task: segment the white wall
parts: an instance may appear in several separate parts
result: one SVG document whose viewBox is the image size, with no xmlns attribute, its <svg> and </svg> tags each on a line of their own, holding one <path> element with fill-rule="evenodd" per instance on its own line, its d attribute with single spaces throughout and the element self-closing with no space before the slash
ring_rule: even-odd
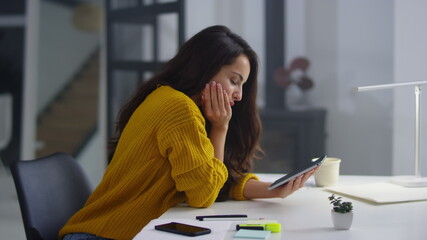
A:
<svg viewBox="0 0 427 240">
<path fill-rule="evenodd" d="M 306 44 L 305 45 L 306 39 L 307 26 L 306 23 L 306 2 L 299 0 L 287 0 L 285 6 L 285 40 L 285 57 L 286 65 L 289 65 L 292 60 L 298 57 L 303 57 L 307 55 Z"/>
<path fill-rule="evenodd" d="M 395 30 L 394 35 L 394 82 L 427 81 L 426 69 L 427 65 L 427 31 L 424 30 L 427 19 L 427 1 L 419 0 L 410 0 L 406 1 L 394 1 L 394 12 L 395 16 L 394 21 Z M 414 124 L 415 101 L 413 88 L 410 87 L 406 88 L 395 89 L 394 108 L 394 116 L 395 121 L 393 127 L 394 131 L 393 146 L 393 174 L 404 174 L 414 175 L 414 167 Z M 426 109 L 427 101 L 426 93 L 427 85 L 424 85 L 424 92 L 421 96 L 421 141 L 420 145 L 421 173 L 424 177 L 427 175 L 427 113 Z"/>
<path fill-rule="evenodd" d="M 389 83 L 393 81 L 393 3 L 387 0 L 372 1 L 364 0 L 362 1 L 340 1 L 338 7 L 339 18 L 338 33 L 338 79 L 339 83 L 338 96 L 338 109 L 340 113 L 336 120 L 340 123 L 341 129 L 333 128 L 340 137 L 331 142 L 338 153 L 346 154 L 349 158 L 348 164 L 343 166 L 343 172 L 347 171 L 351 174 L 375 174 L 390 175 L 392 166 L 392 143 L 393 133 L 392 103 L 393 95 L 392 91 L 383 91 L 356 93 L 350 92 L 351 87 Z M 353 141 L 346 142 L 349 138 Z M 347 128 L 351 132 L 346 132 Z"/>
<path fill-rule="evenodd" d="M 392 92 L 352 93 L 351 88 L 358 86 L 388 83 L 393 82 L 393 2 L 385 0 L 377 1 L 362 0 L 358 1 L 341 1 L 335 0 L 313 1 L 305 1 L 289 0 L 287 7 L 288 27 L 287 36 L 288 60 L 297 55 L 305 54 L 311 62 L 309 74 L 314 80 L 316 86 L 308 94 L 313 107 L 327 108 L 327 139 L 326 143 L 328 155 L 343 158 L 341 170 L 343 174 L 374 174 L 387 175 L 391 174 L 392 162 Z"/>
<path fill-rule="evenodd" d="M 358 86 L 426 80 L 425 67 L 427 63 L 427 50 L 425 46 L 427 35 L 423 25 L 427 20 L 425 13 L 427 9 L 427 2 L 419 0 L 403 1 L 371 1 L 367 0 L 351 1 L 326 0 L 322 1 L 303 1 L 289 0 L 287 4 L 306 16 L 303 20 L 299 14 L 293 18 L 305 32 L 293 25 L 293 31 L 287 36 L 295 49 L 300 49 L 298 53 L 305 52 L 312 62 L 310 73 L 316 82 L 316 88 L 309 94 L 314 106 L 326 107 L 328 111 L 327 128 L 328 135 L 327 150 L 329 154 L 343 158 L 342 170 L 344 174 L 378 174 L 391 175 L 414 174 L 414 91 L 412 87 L 361 93 L 351 93 L 350 88 Z M 426 132 L 424 127 L 427 123 L 425 110 L 426 98 L 421 95 L 421 174 L 426 175 Z M 300 46 L 296 40 L 301 35 L 305 46 Z"/>
</svg>

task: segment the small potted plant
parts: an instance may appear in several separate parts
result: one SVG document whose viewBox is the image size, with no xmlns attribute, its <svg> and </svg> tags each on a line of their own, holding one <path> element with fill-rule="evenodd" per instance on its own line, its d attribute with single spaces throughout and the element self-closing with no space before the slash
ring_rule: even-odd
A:
<svg viewBox="0 0 427 240">
<path fill-rule="evenodd" d="M 333 194 L 327 198 L 333 206 L 333 208 L 331 211 L 332 219 L 334 226 L 335 229 L 340 230 L 348 230 L 351 226 L 353 218 L 353 206 L 351 202 L 343 202 L 341 197 L 337 197 Z"/>
</svg>

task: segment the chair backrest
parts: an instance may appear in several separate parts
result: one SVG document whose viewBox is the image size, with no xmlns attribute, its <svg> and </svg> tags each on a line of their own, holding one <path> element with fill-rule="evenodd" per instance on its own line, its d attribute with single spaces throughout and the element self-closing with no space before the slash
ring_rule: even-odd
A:
<svg viewBox="0 0 427 240">
<path fill-rule="evenodd" d="M 75 159 L 69 155 L 64 153 L 56 153 L 49 156 L 28 161 L 20 161 L 16 162 L 11 165 L 11 171 L 17 192 L 27 240 L 57 240 L 59 231 L 73 214 L 82 208 L 92 191 L 93 190 L 89 181 L 83 170 Z"/>
</svg>

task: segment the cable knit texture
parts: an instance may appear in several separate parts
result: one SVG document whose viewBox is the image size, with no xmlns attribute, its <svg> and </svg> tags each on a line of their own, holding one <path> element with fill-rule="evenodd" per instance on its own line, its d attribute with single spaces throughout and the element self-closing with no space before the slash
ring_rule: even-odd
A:
<svg viewBox="0 0 427 240">
<path fill-rule="evenodd" d="M 150 220 L 157 218 L 170 208 L 179 203 L 184 202 L 193 207 L 209 207 L 216 199 L 220 190 L 228 177 L 227 169 L 221 161 L 214 157 L 214 150 L 205 130 L 205 120 L 200 110 L 193 100 L 184 94 L 167 86 L 162 86 L 152 92 L 134 113 L 123 131 L 114 156 L 105 173 L 101 182 L 89 198 L 84 207 L 71 218 L 60 232 L 60 238 L 69 233 L 84 232 L 107 238 L 122 240 L 132 239 Z M 230 197 L 237 199 L 243 199 L 243 188 L 246 178 L 242 178 Z"/>
<path fill-rule="evenodd" d="M 255 174 L 247 173 L 249 174 L 242 175 L 238 180 L 237 184 L 233 185 L 230 190 L 230 196 L 231 196 L 236 200 L 246 200 L 248 199 L 244 196 L 243 191 L 245 185 L 248 180 L 251 179 L 259 180 L 259 179 Z"/>
</svg>

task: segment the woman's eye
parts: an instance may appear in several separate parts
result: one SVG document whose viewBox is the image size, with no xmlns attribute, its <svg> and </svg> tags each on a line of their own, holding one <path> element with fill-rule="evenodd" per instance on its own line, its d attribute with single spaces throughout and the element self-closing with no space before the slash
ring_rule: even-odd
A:
<svg viewBox="0 0 427 240">
<path fill-rule="evenodd" d="M 233 85 L 237 85 L 237 81 L 233 79 L 230 80 L 230 81 Z"/>
</svg>

